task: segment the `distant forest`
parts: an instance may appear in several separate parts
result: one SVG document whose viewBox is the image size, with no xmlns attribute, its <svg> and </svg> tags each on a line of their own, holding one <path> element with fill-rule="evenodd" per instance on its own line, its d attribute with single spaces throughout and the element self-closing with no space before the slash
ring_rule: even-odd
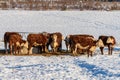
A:
<svg viewBox="0 0 120 80">
<path fill-rule="evenodd" d="M 120 10 L 120 0 L 0 0 L 0 9 L 3 10 L 17 9 L 20 10 L 18 9 L 23 10 L 63 10 L 61 11 L 65 10 L 63 11 L 68 10 L 109 10 L 107 11 L 112 10 Z"/>
</svg>

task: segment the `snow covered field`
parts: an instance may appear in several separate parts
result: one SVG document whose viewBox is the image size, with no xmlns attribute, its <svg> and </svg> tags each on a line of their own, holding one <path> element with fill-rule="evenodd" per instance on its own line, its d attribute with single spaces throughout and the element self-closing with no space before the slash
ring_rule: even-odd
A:
<svg viewBox="0 0 120 80">
<path fill-rule="evenodd" d="M 8 31 L 27 32 L 36 32 L 34 33 L 46 31 L 47 32 L 61 32 L 64 36 L 71 34 L 89 34 L 93 35 L 97 39 L 99 35 L 112 35 L 116 38 L 117 44 L 113 52 L 112 56 L 107 55 L 107 49 L 105 49 L 105 55 L 100 55 L 100 53 L 99 49 L 97 49 L 93 57 L 87 58 L 87 56 L 86 55 L 75 57 L 67 55 L 61 56 L 53 56 L 49 57 L 41 56 L 0 56 L 0 80 L 120 80 L 120 50 L 119 46 L 120 40 L 120 11 L 107 12 L 105 11 L 65 11 L 67 12 L 61 11 L 15 11 L 9 10 L 11 11 L 0 11 L 0 39 L 3 39 L 3 36 L 4 32 Z M 4 49 L 3 43 L 0 42 L 0 49 Z M 63 41 L 63 48 L 66 49 L 64 43 Z"/>
</svg>

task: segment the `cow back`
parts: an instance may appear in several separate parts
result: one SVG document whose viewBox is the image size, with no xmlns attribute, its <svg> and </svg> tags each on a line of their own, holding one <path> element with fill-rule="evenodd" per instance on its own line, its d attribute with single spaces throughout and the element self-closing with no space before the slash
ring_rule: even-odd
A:
<svg viewBox="0 0 120 80">
<path fill-rule="evenodd" d="M 89 45 L 93 46 L 91 45 L 96 45 L 94 44 L 93 44 L 95 40 L 94 40 L 93 36 L 86 35 L 88 36 L 84 35 L 86 36 L 82 35 L 76 35 L 74 36 L 70 36 L 71 42 L 73 44 L 79 43 L 84 47 Z"/>
<path fill-rule="evenodd" d="M 19 33 L 15 32 L 6 32 L 4 35 L 4 41 L 7 42 L 8 42 L 9 39 L 11 35 L 17 35 L 21 37 L 22 39 L 22 37 Z"/>
<path fill-rule="evenodd" d="M 116 43 L 116 41 L 114 37 L 112 36 L 99 36 L 98 40 L 102 40 L 102 41 L 105 46 L 109 44 L 115 45 Z"/>
<path fill-rule="evenodd" d="M 14 42 L 20 42 L 22 38 L 20 37 L 22 36 L 15 34 L 11 34 L 13 35 L 10 35 L 8 40 Z"/>
<path fill-rule="evenodd" d="M 47 41 L 47 37 L 42 34 L 29 34 L 27 38 L 28 43 L 32 44 L 32 46 L 35 42 L 39 44 L 46 44 L 48 40 Z"/>
</svg>

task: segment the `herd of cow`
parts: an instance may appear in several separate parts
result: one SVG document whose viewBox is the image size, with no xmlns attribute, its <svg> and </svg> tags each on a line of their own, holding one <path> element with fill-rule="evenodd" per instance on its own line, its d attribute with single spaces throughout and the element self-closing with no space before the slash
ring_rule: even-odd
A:
<svg viewBox="0 0 120 80">
<path fill-rule="evenodd" d="M 93 53 L 96 49 L 96 47 L 99 47 L 101 51 L 101 54 L 103 54 L 103 50 L 106 45 L 108 48 L 108 54 L 111 55 L 112 55 L 112 53 L 114 46 L 116 43 L 115 38 L 112 36 L 98 36 L 100 37 L 96 40 L 92 35 L 82 34 L 73 35 L 69 35 L 64 38 L 63 39 L 63 35 L 60 32 L 50 33 L 45 32 L 41 33 L 32 33 L 28 34 L 27 39 L 28 40 L 23 40 L 22 36 L 17 32 L 5 32 L 4 37 L 5 51 L 6 55 L 8 53 L 7 46 L 7 42 L 9 45 L 9 50 L 10 54 L 18 54 L 22 52 L 20 51 L 24 48 L 25 48 L 29 51 L 26 53 L 31 54 L 32 54 L 32 51 L 33 47 L 38 47 L 39 52 L 44 52 L 48 53 L 50 52 L 49 47 L 50 45 L 51 49 L 51 52 L 55 53 L 63 51 L 62 50 L 62 42 L 64 39 L 66 47 L 68 52 L 72 52 L 73 55 L 77 55 L 83 53 L 87 53 L 88 57 L 91 56 L 92 56 Z"/>
</svg>

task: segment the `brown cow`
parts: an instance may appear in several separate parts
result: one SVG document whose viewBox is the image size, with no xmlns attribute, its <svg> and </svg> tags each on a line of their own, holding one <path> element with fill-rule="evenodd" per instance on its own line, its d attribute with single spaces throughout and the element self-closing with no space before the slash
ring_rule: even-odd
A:
<svg viewBox="0 0 120 80">
<path fill-rule="evenodd" d="M 114 37 L 112 36 L 105 36 L 101 35 L 102 36 L 99 36 L 98 40 L 102 43 L 98 44 L 101 46 L 99 46 L 101 51 L 102 56 L 104 54 L 103 51 L 104 47 L 107 46 L 108 48 L 108 54 L 111 55 L 112 55 L 112 53 L 114 46 L 116 43 L 116 41 Z"/>
<path fill-rule="evenodd" d="M 70 35 L 66 36 L 65 41 L 64 39 L 66 46 L 68 53 L 70 51 L 71 53 L 71 46 L 72 42 L 71 44 L 71 38 L 72 36 L 75 37 L 88 37 L 95 38 L 91 35 L 83 34 L 79 34 L 77 35 Z"/>
<path fill-rule="evenodd" d="M 19 54 L 21 47 L 27 47 L 27 41 L 23 40 L 22 41 L 22 37 L 19 33 L 15 32 L 6 32 L 4 35 L 4 42 L 6 54 L 7 52 L 8 54 L 7 49 L 7 43 L 9 43 L 9 47 L 11 55 L 13 52 L 11 51 L 14 51 L 16 55 L 17 50 Z"/>
<path fill-rule="evenodd" d="M 51 39 L 49 40 L 51 41 L 50 43 L 51 49 L 52 47 L 52 52 L 57 52 L 62 50 L 62 40 L 63 38 L 61 33 L 59 32 L 55 32 L 57 33 L 51 33 L 50 36 Z"/>
<path fill-rule="evenodd" d="M 21 37 L 23 37 L 16 32 L 5 32 L 4 37 L 4 43 L 5 49 L 5 53 L 8 53 L 7 48 L 7 44 L 9 41 L 10 35 L 16 34 L 17 35 Z"/>
<path fill-rule="evenodd" d="M 16 55 L 17 50 L 19 55 L 20 52 L 22 47 L 27 47 L 28 46 L 27 41 L 23 40 L 22 39 L 21 37 L 15 34 L 11 35 L 10 34 L 9 43 L 9 47 L 11 55 L 13 50 L 15 52 Z"/>
<path fill-rule="evenodd" d="M 37 46 L 42 47 L 42 51 L 47 52 L 48 52 L 46 45 L 48 41 L 47 37 L 44 35 L 40 33 L 38 34 L 30 34 L 27 36 L 28 46 L 28 54 L 33 53 L 29 51 L 32 51 L 32 47 L 36 47 Z"/>
<path fill-rule="evenodd" d="M 85 51 L 87 52 L 89 58 L 89 55 L 93 56 L 92 55 L 92 54 L 95 50 L 97 46 L 98 41 L 94 39 L 94 37 L 90 35 L 70 35 L 69 37 L 70 43 L 70 47 L 72 51 L 73 55 L 77 55 L 77 51 L 79 48 L 82 52 Z"/>
<path fill-rule="evenodd" d="M 49 47 L 52 41 L 51 36 L 53 34 L 46 32 L 42 32 L 43 35 L 47 37 L 48 41 L 46 45 L 48 50 L 49 50 Z"/>
</svg>

